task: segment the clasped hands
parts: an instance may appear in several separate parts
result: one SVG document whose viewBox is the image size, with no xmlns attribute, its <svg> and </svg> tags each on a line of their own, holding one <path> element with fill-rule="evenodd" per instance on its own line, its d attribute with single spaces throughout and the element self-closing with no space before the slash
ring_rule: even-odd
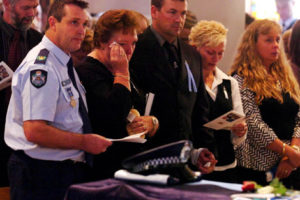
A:
<svg viewBox="0 0 300 200">
<path fill-rule="evenodd" d="M 154 136 L 158 128 L 159 124 L 154 124 L 153 121 L 154 116 L 136 116 L 132 122 L 128 123 L 126 128 L 129 135 L 135 134 L 143 132 L 146 132 L 149 137 L 150 137 Z M 156 118 L 157 122 L 159 121 Z"/>
<path fill-rule="evenodd" d="M 296 149 L 295 150 L 294 145 L 291 147 L 287 145 L 286 146 L 285 148 L 288 148 L 292 150 L 290 154 L 289 153 L 289 158 L 288 156 L 284 156 L 281 160 L 277 168 L 276 173 L 276 177 L 278 177 L 280 179 L 286 178 L 295 170 L 300 166 L 300 153 L 298 145 Z"/>
</svg>

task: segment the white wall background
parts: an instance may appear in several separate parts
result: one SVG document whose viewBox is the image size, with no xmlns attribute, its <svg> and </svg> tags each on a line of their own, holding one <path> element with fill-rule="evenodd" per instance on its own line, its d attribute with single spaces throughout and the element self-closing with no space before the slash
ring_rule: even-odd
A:
<svg viewBox="0 0 300 200">
<path fill-rule="evenodd" d="M 90 3 L 89 7 L 89 11 L 92 13 L 96 13 L 105 11 L 111 9 L 128 9 L 135 10 L 142 13 L 148 18 L 150 18 L 150 0 L 85 0 Z"/>
<path fill-rule="evenodd" d="M 237 45 L 240 39 L 242 33 L 244 29 L 245 17 L 245 0 L 189 0 L 189 9 L 197 15 L 198 20 L 214 20 L 218 21 L 222 23 L 229 29 L 228 33 L 227 46 L 225 52 L 224 57 L 219 66 L 224 72 L 228 72 L 231 66 L 236 50 Z M 102 12 L 111 9 L 122 9 L 120 8 L 130 9 L 138 11 L 142 13 L 150 19 L 150 0 L 87 0 L 90 4 L 89 12 L 95 13 Z"/>
</svg>

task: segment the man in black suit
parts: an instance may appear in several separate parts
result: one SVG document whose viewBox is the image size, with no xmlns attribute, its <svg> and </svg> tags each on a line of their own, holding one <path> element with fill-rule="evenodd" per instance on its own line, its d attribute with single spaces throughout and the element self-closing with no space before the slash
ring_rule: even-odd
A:
<svg viewBox="0 0 300 200">
<path fill-rule="evenodd" d="M 38 0 L 3 0 L 4 10 L 3 14 L 0 18 L 0 61 L 4 61 L 14 72 L 18 66 L 26 55 L 29 50 L 36 45 L 41 41 L 42 35 L 38 32 L 31 28 L 33 20 L 37 13 Z M 0 91 L 0 186 L 8 186 L 7 169 L 7 161 L 10 153 L 9 149 L 4 142 L 4 127 L 6 115 L 7 108 L 11 93 L 10 87 Z"/>
<path fill-rule="evenodd" d="M 151 7 L 152 25 L 145 30 L 139 37 L 136 48 L 130 63 L 131 77 L 145 93 L 153 93 L 154 97 L 151 114 L 157 117 L 160 123 L 160 127 L 156 135 L 148 142 L 149 148 L 165 144 L 183 139 L 187 139 L 191 140 L 196 148 L 200 148 L 197 136 L 203 131 L 208 131 L 202 127 L 203 123 L 207 122 L 208 104 L 203 81 L 200 55 L 190 46 L 177 37 L 183 28 L 187 10 L 187 0 L 151 0 Z M 213 157 L 208 151 L 209 158 Z"/>
</svg>

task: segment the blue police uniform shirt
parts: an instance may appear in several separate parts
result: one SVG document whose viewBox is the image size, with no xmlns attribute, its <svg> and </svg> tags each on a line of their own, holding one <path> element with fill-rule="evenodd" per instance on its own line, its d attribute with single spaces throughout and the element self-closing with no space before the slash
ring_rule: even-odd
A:
<svg viewBox="0 0 300 200">
<path fill-rule="evenodd" d="M 15 150 L 22 150 L 28 155 L 33 158 L 44 160 L 54 160 L 59 161 L 69 159 L 80 161 L 84 161 L 84 152 L 80 150 L 68 149 L 57 149 L 44 147 L 28 141 L 25 136 L 23 128 L 23 122 L 29 120 L 44 120 L 50 125 L 59 129 L 76 133 L 82 134 L 82 129 L 83 123 L 79 111 L 79 95 L 68 75 L 67 66 L 70 57 L 53 43 L 45 36 L 44 36 L 41 42 L 29 52 L 16 71 L 13 76 L 12 83 L 12 94 L 8 109 L 5 128 L 5 141 L 8 146 Z M 46 63 L 34 63 L 42 49 L 47 49 L 50 53 L 42 59 L 46 59 Z M 83 100 L 86 106 L 85 91 L 79 80 L 77 73 L 75 71 L 75 78 Z"/>
</svg>

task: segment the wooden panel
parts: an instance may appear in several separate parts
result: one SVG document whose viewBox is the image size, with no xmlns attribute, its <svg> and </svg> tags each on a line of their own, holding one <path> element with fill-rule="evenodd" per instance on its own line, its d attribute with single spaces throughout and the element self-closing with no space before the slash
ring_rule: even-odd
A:
<svg viewBox="0 0 300 200">
<path fill-rule="evenodd" d="M 0 199 L 3 200 L 10 200 L 10 192 L 9 187 L 0 187 Z"/>
</svg>

